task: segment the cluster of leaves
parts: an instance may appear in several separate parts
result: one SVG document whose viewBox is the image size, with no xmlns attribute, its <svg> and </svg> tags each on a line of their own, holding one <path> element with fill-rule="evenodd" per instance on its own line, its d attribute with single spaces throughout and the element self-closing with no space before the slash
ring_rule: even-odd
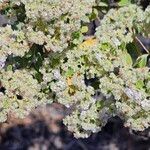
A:
<svg viewBox="0 0 150 150">
<path fill-rule="evenodd" d="M 148 65 L 148 60 L 150 52 L 139 39 L 139 34 L 150 39 L 150 5 L 144 10 L 127 0 L 121 0 L 113 9 L 106 0 L 66 0 L 62 1 L 58 0 L 38 0 L 34 1 L 22 0 L 7 1 L 0 2 L 1 15 L 2 14 L 14 20 L 0 28 L 0 118 L 0 122 L 7 121 L 7 115 L 11 112 L 21 118 L 26 116 L 31 110 L 39 105 L 55 102 L 63 104 L 68 110 L 68 114 L 64 119 L 64 124 L 66 124 L 69 130 L 73 132 L 76 137 L 87 137 L 93 132 L 97 132 L 106 124 L 108 119 L 113 116 L 119 116 L 125 121 L 125 125 L 132 129 L 141 131 L 149 127 L 150 121 L 150 73 Z M 96 28 L 96 33 L 91 37 L 86 37 L 85 34 L 88 30 L 87 23 L 98 18 L 100 21 L 100 26 Z M 101 20 L 97 17 L 102 13 L 104 18 Z"/>
</svg>

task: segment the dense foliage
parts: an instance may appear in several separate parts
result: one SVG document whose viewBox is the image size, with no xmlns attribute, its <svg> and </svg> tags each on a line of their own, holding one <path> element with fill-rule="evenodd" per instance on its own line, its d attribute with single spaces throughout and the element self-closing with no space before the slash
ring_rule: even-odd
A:
<svg viewBox="0 0 150 150">
<path fill-rule="evenodd" d="M 76 137 L 85 137 L 89 136 L 91 132 L 98 132 L 106 123 L 109 118 L 117 115 L 125 121 L 125 125 L 134 130 L 141 131 L 149 127 L 150 123 L 150 74 L 148 62 L 150 51 L 142 43 L 139 38 L 139 35 L 150 39 L 150 5 L 144 11 L 139 5 L 140 1 L 134 1 L 122 0 L 113 9 L 106 1 L 94 0 L 20 0 L 4 1 L 0 2 L 1 13 L 7 18 L 8 22 L 4 25 L 0 27 L 0 122 L 6 122 L 8 113 L 13 113 L 17 116 L 22 118 L 26 116 L 31 110 L 39 105 L 55 102 L 61 103 L 68 109 L 68 113 L 64 120 L 64 124 L 66 124 L 69 130 L 73 132 Z M 97 28 L 93 36 L 87 37 L 88 28 L 87 24 L 96 19 L 100 20 L 100 24 Z"/>
</svg>

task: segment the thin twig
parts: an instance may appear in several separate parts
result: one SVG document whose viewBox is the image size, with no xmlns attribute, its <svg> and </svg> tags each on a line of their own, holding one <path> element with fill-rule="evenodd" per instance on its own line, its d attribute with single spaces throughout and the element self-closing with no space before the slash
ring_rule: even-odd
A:
<svg viewBox="0 0 150 150">
<path fill-rule="evenodd" d="M 135 37 L 135 38 L 139 43 L 145 51 L 149 54 L 149 52 L 147 48 L 145 47 L 138 37 Z"/>
<path fill-rule="evenodd" d="M 98 15 L 96 18 L 100 24 L 101 21 Z"/>
</svg>

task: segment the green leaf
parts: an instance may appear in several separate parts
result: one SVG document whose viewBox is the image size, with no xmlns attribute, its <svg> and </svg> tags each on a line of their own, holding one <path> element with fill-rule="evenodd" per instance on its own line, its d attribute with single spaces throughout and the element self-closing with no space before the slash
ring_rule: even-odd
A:
<svg viewBox="0 0 150 150">
<path fill-rule="evenodd" d="M 124 6 L 130 4 L 130 1 L 128 0 L 122 0 L 117 4 L 120 6 Z"/>
<path fill-rule="evenodd" d="M 68 69 L 68 70 L 65 74 L 66 77 L 71 77 L 74 73 L 73 69 L 69 68 L 71 69 Z"/>
<path fill-rule="evenodd" d="M 87 26 L 83 26 L 81 29 L 81 33 L 85 33 L 88 32 L 88 27 Z"/>
<path fill-rule="evenodd" d="M 12 71 L 13 69 L 12 65 L 8 65 L 7 67 L 7 71 Z"/>
<path fill-rule="evenodd" d="M 79 39 L 81 35 L 81 33 L 79 32 L 73 32 L 72 34 L 72 38 L 75 39 Z"/>
<path fill-rule="evenodd" d="M 98 16 L 98 10 L 94 8 L 93 11 L 89 17 L 90 20 L 95 20 Z"/>
<path fill-rule="evenodd" d="M 108 4 L 104 2 L 100 2 L 99 1 L 98 6 L 103 7 L 108 7 Z"/>
<path fill-rule="evenodd" d="M 144 85 L 144 82 L 141 80 L 139 80 L 136 82 L 136 86 L 138 89 L 142 89 Z"/>
<path fill-rule="evenodd" d="M 136 62 L 134 66 L 136 66 L 141 68 L 146 66 L 147 64 L 147 58 L 149 54 L 145 54 L 137 58 Z"/>
<path fill-rule="evenodd" d="M 132 58 L 128 52 L 127 51 L 123 51 L 121 57 L 122 60 L 125 65 L 126 63 L 126 65 L 131 67 L 133 64 Z"/>
</svg>

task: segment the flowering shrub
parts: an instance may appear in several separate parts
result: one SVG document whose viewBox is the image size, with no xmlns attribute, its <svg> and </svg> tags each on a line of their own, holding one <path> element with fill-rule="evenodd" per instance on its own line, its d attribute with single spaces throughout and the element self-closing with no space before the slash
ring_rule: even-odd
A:
<svg viewBox="0 0 150 150">
<path fill-rule="evenodd" d="M 0 122 L 6 121 L 8 113 L 13 113 L 20 118 L 25 117 L 31 110 L 39 105 L 55 102 L 61 103 L 69 110 L 67 115 L 64 119 L 64 124 L 67 125 L 68 129 L 74 133 L 75 137 L 87 137 L 93 132 L 97 132 L 107 123 L 108 119 L 116 115 L 120 117 L 124 120 L 126 126 L 134 130 L 141 131 L 149 127 L 150 121 L 150 75 L 148 61 L 150 52 L 142 43 L 138 37 L 139 34 L 150 39 L 150 5 L 144 11 L 138 6 L 134 4 L 128 4 L 126 6 L 121 3 L 119 7 L 110 9 L 106 3 L 95 0 L 48 0 L 38 0 L 34 1 L 30 0 L 16 0 L 14 1 L 4 1 L 0 2 L 1 13 L 11 20 L 12 17 L 14 20 L 0 28 Z M 96 28 L 95 35 L 87 38 L 85 34 L 88 30 L 86 24 L 98 17 L 99 11 L 105 9 L 105 13 L 103 18 L 100 22 L 100 26 Z M 139 48 L 142 47 L 143 51 Z"/>
</svg>

